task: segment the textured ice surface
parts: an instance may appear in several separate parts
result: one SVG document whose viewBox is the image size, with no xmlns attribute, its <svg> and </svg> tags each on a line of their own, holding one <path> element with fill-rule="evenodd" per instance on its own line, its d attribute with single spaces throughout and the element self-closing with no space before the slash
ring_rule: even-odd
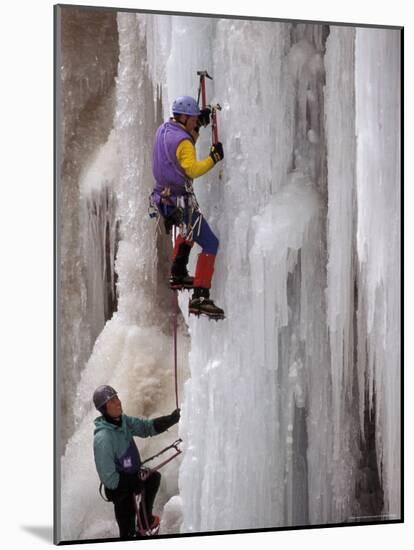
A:
<svg viewBox="0 0 414 550">
<path fill-rule="evenodd" d="M 376 398 L 376 414 L 378 461 L 382 466 L 382 478 L 384 490 L 385 510 L 398 517 L 400 513 L 400 393 L 401 359 L 400 352 L 401 330 L 400 278 L 401 252 L 400 233 L 401 227 L 400 162 L 401 149 L 400 136 L 401 129 L 400 112 L 400 38 L 398 33 L 377 29 L 361 29 L 357 31 L 356 48 L 356 69 L 357 172 L 358 178 L 357 192 L 358 214 L 357 247 L 359 261 L 358 286 L 363 290 L 358 297 L 359 372 L 360 392 L 368 390 L 370 403 Z"/>
</svg>

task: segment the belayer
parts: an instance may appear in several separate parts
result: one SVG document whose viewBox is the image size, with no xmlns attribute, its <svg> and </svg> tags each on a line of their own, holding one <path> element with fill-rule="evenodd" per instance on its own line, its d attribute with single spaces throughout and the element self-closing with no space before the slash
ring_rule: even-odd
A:
<svg viewBox="0 0 414 550">
<path fill-rule="evenodd" d="M 113 503 L 115 515 L 121 539 L 138 537 L 147 532 L 152 533 L 156 532 L 161 518 L 152 515 L 153 505 L 160 483 L 161 475 L 158 471 L 150 471 L 150 475 L 144 480 L 140 475 L 141 458 L 133 437 L 136 436 L 144 438 L 162 433 L 179 421 L 180 417 L 180 409 L 176 409 L 171 415 L 150 419 L 128 416 L 123 414 L 122 405 L 116 391 L 110 385 L 98 386 L 93 395 L 93 401 L 96 408 L 102 415 L 95 419 L 94 442 L 94 455 L 97 471 L 104 488 L 107 499 Z M 135 497 L 141 493 L 140 505 L 137 518 L 136 510 L 137 502 Z M 138 527 L 142 525 L 142 532 Z"/>
<path fill-rule="evenodd" d="M 219 241 L 202 214 L 194 194 L 192 183 L 194 179 L 203 175 L 213 168 L 224 156 L 222 144 L 219 142 L 211 146 L 209 155 L 202 160 L 197 160 L 195 145 L 201 125 L 206 126 L 210 120 L 210 108 L 200 110 L 196 100 L 188 96 L 177 97 L 172 106 L 172 117 L 157 129 L 153 153 L 153 174 L 156 182 L 151 197 L 164 220 L 167 234 L 174 225 L 180 227 L 181 231 L 176 238 L 173 253 L 170 282 L 172 289 L 193 288 L 193 293 L 189 303 L 189 312 L 197 315 L 204 314 L 213 318 L 224 318 L 224 311 L 215 305 L 210 296 L 210 290 Z M 195 241 L 202 249 L 197 259 L 195 277 L 189 276 L 187 269 L 190 252 Z"/>
</svg>

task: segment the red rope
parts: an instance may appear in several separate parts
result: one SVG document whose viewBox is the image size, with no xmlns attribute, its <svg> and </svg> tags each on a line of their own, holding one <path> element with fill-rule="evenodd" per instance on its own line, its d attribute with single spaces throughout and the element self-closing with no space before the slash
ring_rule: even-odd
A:
<svg viewBox="0 0 414 550">
<path fill-rule="evenodd" d="M 179 408 L 178 399 L 178 385 L 177 362 L 177 325 L 178 303 L 178 297 L 176 289 L 174 292 L 175 309 L 174 316 L 174 370 L 175 386 L 176 408 Z"/>
<path fill-rule="evenodd" d="M 179 408 L 178 401 L 178 386 L 177 363 L 177 327 L 178 305 L 178 291 L 173 289 L 173 324 L 174 346 L 174 370 L 175 388 L 176 408 Z M 175 246 L 176 234 L 176 228 L 174 225 L 174 244 Z"/>
</svg>

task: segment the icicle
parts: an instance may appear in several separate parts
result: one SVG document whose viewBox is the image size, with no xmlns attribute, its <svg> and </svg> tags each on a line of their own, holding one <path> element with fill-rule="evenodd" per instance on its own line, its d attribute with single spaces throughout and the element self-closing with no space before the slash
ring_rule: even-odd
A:
<svg viewBox="0 0 414 550">
<path fill-rule="evenodd" d="M 81 176 L 80 188 L 81 202 L 81 226 L 85 229 L 82 238 L 87 294 L 88 317 L 94 342 L 106 323 L 106 320 L 110 319 L 116 306 L 114 261 L 117 243 L 117 208 L 115 192 L 115 186 L 118 179 L 120 169 L 117 154 L 117 144 L 116 137 L 113 132 L 106 143 L 100 147 L 93 158 L 86 166 Z"/>
</svg>

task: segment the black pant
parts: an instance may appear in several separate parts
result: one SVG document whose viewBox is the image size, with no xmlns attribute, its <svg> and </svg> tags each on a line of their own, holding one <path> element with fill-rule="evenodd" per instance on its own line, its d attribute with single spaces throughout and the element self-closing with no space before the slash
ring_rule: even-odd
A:
<svg viewBox="0 0 414 550">
<path fill-rule="evenodd" d="M 132 492 L 124 492 L 118 495 L 116 491 L 110 491 L 106 490 L 107 497 L 113 502 L 116 520 L 119 527 L 120 538 L 130 538 L 135 536 L 136 530 L 136 495 Z M 152 511 L 155 497 L 160 485 L 161 475 L 158 471 L 154 471 L 146 480 L 142 482 L 143 488 L 141 494 L 140 515 L 140 519 L 143 526 L 147 528 L 145 516 L 150 524 L 152 520 Z"/>
</svg>

